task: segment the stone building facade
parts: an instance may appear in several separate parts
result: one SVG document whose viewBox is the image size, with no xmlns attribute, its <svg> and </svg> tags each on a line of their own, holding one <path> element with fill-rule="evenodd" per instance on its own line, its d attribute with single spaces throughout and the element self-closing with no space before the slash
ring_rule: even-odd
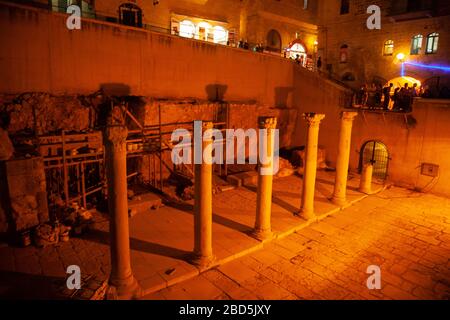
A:
<svg viewBox="0 0 450 320">
<path fill-rule="evenodd" d="M 319 56 L 322 60 L 322 70 L 335 79 L 341 81 L 354 88 L 358 88 L 365 83 L 384 83 L 402 75 L 409 76 L 431 87 L 444 87 L 448 85 L 448 71 L 439 67 L 450 65 L 450 44 L 448 40 L 449 28 L 450 2 L 443 0 L 370 0 L 174 0 L 35 0 L 31 2 L 51 7 L 53 11 L 65 12 L 68 5 L 75 4 L 81 6 L 83 17 L 124 24 L 159 32 L 172 34 L 225 45 L 239 46 L 239 42 L 247 44 L 250 50 L 264 50 L 268 52 L 294 58 L 299 55 L 306 66 L 308 61 L 313 68 Z M 367 10 L 370 5 L 378 5 L 381 10 L 381 30 L 369 30 L 365 24 L 369 16 Z M 408 63 L 437 66 L 438 68 L 429 68 Z M 400 53 L 404 55 L 404 60 L 399 61 L 397 57 Z"/>
<path fill-rule="evenodd" d="M 257 46 L 262 46 L 269 52 L 283 54 L 296 43 L 302 46 L 301 54 L 309 55 L 313 59 L 317 47 L 319 0 L 188 0 L 132 0 L 128 1 L 120 0 L 34 0 L 38 5 L 50 7 L 54 11 L 65 12 L 68 5 L 75 4 L 80 5 L 84 17 L 125 24 L 159 32 L 174 34 L 206 41 L 237 46 L 239 41 L 247 42 L 251 49 Z"/>
<path fill-rule="evenodd" d="M 319 55 L 323 56 L 324 68 L 334 78 L 356 88 L 364 83 L 379 82 L 383 84 L 392 79 L 402 75 L 402 62 L 398 58 L 399 53 L 404 54 L 404 76 L 410 76 L 433 87 L 438 80 L 441 87 L 445 86 L 444 82 L 448 80 L 448 67 L 450 63 L 450 18 L 450 1 L 413 1 L 409 0 L 393 1 L 389 0 L 367 1 L 326 0 L 320 7 L 320 16 Z M 381 30 L 369 30 L 365 24 L 369 16 L 366 9 L 371 5 L 378 5 L 381 10 Z M 447 66 L 447 70 L 443 69 L 411 65 L 407 63 L 429 65 L 438 67 Z"/>
</svg>

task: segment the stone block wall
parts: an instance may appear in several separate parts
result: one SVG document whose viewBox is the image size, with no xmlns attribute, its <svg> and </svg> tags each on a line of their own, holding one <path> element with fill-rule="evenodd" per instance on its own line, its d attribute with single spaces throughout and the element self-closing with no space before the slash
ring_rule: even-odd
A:
<svg viewBox="0 0 450 320">
<path fill-rule="evenodd" d="M 5 182 L 2 185 L 2 203 L 0 211 L 0 232 L 6 232 L 8 229 L 14 231 L 23 231 L 45 222 L 49 220 L 48 211 L 45 174 L 43 162 L 41 158 L 31 158 L 29 159 L 20 159 L 1 162 L 1 180 Z"/>
</svg>

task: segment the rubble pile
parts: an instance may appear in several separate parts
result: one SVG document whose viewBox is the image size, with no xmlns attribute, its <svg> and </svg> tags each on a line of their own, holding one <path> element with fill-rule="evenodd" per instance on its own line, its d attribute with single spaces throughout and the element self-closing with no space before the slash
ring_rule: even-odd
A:
<svg viewBox="0 0 450 320">
<path fill-rule="evenodd" d="M 302 174 L 304 165 L 305 153 L 304 147 L 302 147 L 302 148 L 294 150 L 293 150 L 290 158 L 290 162 L 294 165 L 293 166 L 298 168 L 300 174 L 301 172 Z M 326 163 L 326 152 L 325 148 L 319 147 L 318 149 L 317 162 L 317 166 L 318 170 L 321 170 L 328 169 L 328 165 Z"/>
<path fill-rule="evenodd" d="M 70 235 L 77 236 L 82 234 L 88 231 L 93 221 L 93 216 L 89 211 L 79 206 L 78 203 L 72 203 L 68 208 L 64 208 L 60 213 L 55 223 L 46 223 L 38 225 L 32 232 L 33 236 L 33 243 L 38 247 L 43 247 L 61 242 L 68 242 L 70 239 Z M 30 243 L 26 241 L 22 241 L 22 245 L 25 246 Z M 25 232 L 23 236 L 27 236 Z M 62 220 L 62 223 L 58 222 Z"/>
<path fill-rule="evenodd" d="M 33 243 L 38 247 L 43 247 L 65 241 L 68 241 L 68 232 L 70 231 L 70 227 L 62 226 L 58 224 L 53 225 L 47 224 L 41 224 L 34 229 L 33 236 Z"/>
<path fill-rule="evenodd" d="M 91 225 L 93 221 L 93 217 L 90 211 L 78 205 L 78 203 L 74 202 L 67 208 L 63 211 L 63 215 L 60 219 L 65 226 L 70 226 L 72 230 L 72 234 L 77 236 L 89 231 Z"/>
<path fill-rule="evenodd" d="M 282 178 L 280 177 L 285 177 L 293 175 L 295 172 L 294 168 L 289 160 L 284 159 L 280 157 L 279 160 L 279 169 L 275 177 Z"/>
</svg>

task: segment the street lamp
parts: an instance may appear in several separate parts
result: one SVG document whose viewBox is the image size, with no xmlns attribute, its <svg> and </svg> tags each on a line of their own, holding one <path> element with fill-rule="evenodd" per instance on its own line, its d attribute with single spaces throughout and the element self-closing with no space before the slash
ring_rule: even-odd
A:
<svg viewBox="0 0 450 320">
<path fill-rule="evenodd" d="M 405 54 L 401 53 L 398 53 L 396 57 L 401 63 L 403 63 L 405 59 Z"/>
</svg>

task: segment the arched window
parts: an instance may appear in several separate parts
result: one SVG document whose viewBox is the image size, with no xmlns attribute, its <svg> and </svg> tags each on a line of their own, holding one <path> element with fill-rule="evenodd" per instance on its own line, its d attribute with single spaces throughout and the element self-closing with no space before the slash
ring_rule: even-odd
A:
<svg viewBox="0 0 450 320">
<path fill-rule="evenodd" d="M 267 50 L 275 52 L 281 52 L 282 44 L 281 37 L 278 31 L 277 31 L 273 29 L 269 31 L 267 35 Z"/>
<path fill-rule="evenodd" d="M 220 26 L 215 26 L 213 32 L 213 39 L 214 43 L 225 44 L 227 44 L 228 38 L 228 33 L 225 28 L 224 28 Z"/>
<path fill-rule="evenodd" d="M 340 63 L 347 63 L 348 59 L 348 45 L 345 44 L 340 47 Z"/>
<path fill-rule="evenodd" d="M 141 27 L 142 27 L 142 11 L 137 5 L 129 3 L 125 3 L 127 4 L 122 4 L 119 8 L 119 19 L 120 23 L 128 26 Z"/>
<path fill-rule="evenodd" d="M 207 41 L 208 41 L 209 38 L 213 36 L 212 32 L 211 31 L 212 28 L 210 24 L 206 22 L 200 22 L 197 26 L 197 30 L 196 39 Z"/>
<path fill-rule="evenodd" d="M 416 35 L 412 38 L 411 51 L 411 55 L 417 55 L 419 54 L 421 49 L 422 49 L 423 37 L 423 36 L 419 34 L 420 35 Z"/>
<path fill-rule="evenodd" d="M 393 55 L 394 51 L 394 41 L 392 40 L 387 40 L 384 44 L 384 48 L 383 53 L 385 56 L 389 56 Z"/>
<path fill-rule="evenodd" d="M 435 32 L 430 34 L 427 37 L 427 42 L 426 53 L 428 54 L 432 54 L 436 53 L 438 49 L 438 46 L 439 34 Z"/>
<path fill-rule="evenodd" d="M 379 141 L 372 141 L 365 142 L 363 145 L 360 152 L 359 171 L 362 172 L 364 166 L 369 163 L 373 165 L 373 177 L 384 180 L 388 177 L 388 173 L 389 161 L 390 159 L 388 150 L 385 144 Z"/>
<path fill-rule="evenodd" d="M 182 20 L 184 21 L 180 22 L 180 26 L 179 35 L 182 37 L 189 38 L 193 38 L 195 33 L 195 26 L 191 21 L 187 20 Z"/>
</svg>

